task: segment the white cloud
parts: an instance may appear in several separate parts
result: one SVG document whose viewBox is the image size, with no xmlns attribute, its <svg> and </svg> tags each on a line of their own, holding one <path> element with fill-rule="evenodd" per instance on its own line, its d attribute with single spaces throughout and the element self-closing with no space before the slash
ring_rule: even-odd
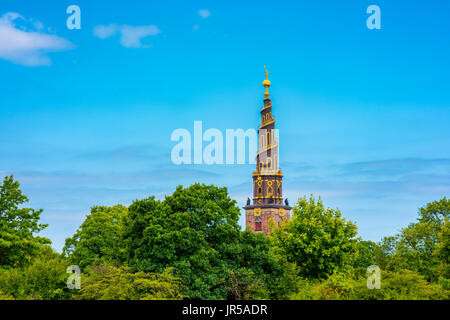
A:
<svg viewBox="0 0 450 320">
<path fill-rule="evenodd" d="M 47 54 L 53 51 L 63 51 L 75 47 L 71 42 L 63 38 L 57 36 L 41 32 L 44 27 L 41 22 L 33 23 L 31 31 L 26 25 L 27 21 L 18 13 L 9 12 L 0 17 L 0 58 L 19 64 L 26 66 L 32 66 L 51 65 L 51 61 Z"/>
<path fill-rule="evenodd" d="M 118 30 L 118 26 L 114 24 L 112 24 L 107 26 L 101 25 L 96 26 L 93 31 L 95 36 L 96 36 L 101 39 L 105 39 L 106 38 L 115 35 Z"/>
<path fill-rule="evenodd" d="M 148 36 L 153 35 L 159 34 L 160 30 L 156 26 L 152 25 L 146 26 L 135 26 L 123 25 L 120 31 L 121 35 L 120 43 L 126 47 L 131 47 L 135 48 L 142 47 L 141 39 Z"/>
<path fill-rule="evenodd" d="M 120 33 L 120 43 L 124 46 L 128 48 L 132 48 L 149 47 L 149 45 L 144 45 L 141 41 L 143 38 L 161 33 L 160 29 L 154 25 L 142 26 L 120 25 L 112 24 L 107 26 L 101 25 L 96 26 L 93 31 L 95 36 L 101 39 L 104 39 L 113 36 L 118 33 Z"/>
<path fill-rule="evenodd" d="M 199 10 L 198 13 L 201 17 L 205 19 L 209 17 L 210 15 L 211 17 L 211 12 L 209 10 L 203 9 L 201 10 Z"/>
<path fill-rule="evenodd" d="M 44 30 L 44 26 L 42 22 L 40 21 L 33 21 L 33 24 L 35 28 L 37 31 L 41 31 Z"/>
</svg>

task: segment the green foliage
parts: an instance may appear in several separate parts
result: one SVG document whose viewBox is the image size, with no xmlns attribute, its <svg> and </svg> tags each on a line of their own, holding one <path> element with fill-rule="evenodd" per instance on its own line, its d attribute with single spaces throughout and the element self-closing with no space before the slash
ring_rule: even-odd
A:
<svg viewBox="0 0 450 320">
<path fill-rule="evenodd" d="M 329 278 L 313 287 L 314 292 L 318 293 L 317 298 L 323 300 L 345 300 L 354 299 L 356 294 L 355 289 L 357 282 L 348 274 L 340 272 L 334 272 Z"/>
<path fill-rule="evenodd" d="M 74 299 L 103 300 L 178 300 L 184 298 L 180 291 L 180 284 L 179 279 L 174 277 L 170 268 L 160 274 L 140 272 L 130 273 L 129 267 L 116 267 L 104 264 L 91 267 L 87 275 L 83 275 L 81 279 L 81 289 L 78 294 L 73 297 Z"/>
<path fill-rule="evenodd" d="M 235 262 L 235 267 L 243 267 L 252 269 L 256 275 L 262 277 L 267 274 L 272 274 L 281 275 L 282 271 L 278 258 L 272 250 L 270 239 L 261 233 L 254 233 L 248 230 L 246 230 L 240 233 L 239 248 L 236 255 L 229 258 Z"/>
<path fill-rule="evenodd" d="M 438 201 L 434 201 L 419 209 L 419 222 L 424 223 L 432 223 L 439 228 L 444 223 L 446 219 L 450 218 L 450 200 L 445 197 Z"/>
<path fill-rule="evenodd" d="M 167 196 L 163 202 L 155 201 L 153 197 L 136 201 L 130 206 L 124 235 L 127 240 L 129 264 L 134 271 L 162 272 L 166 267 L 173 267 L 187 289 L 184 294 L 192 298 L 212 299 L 226 297 L 225 280 L 233 263 L 227 258 L 239 252 L 239 243 L 240 229 L 238 222 L 240 212 L 235 201 L 230 199 L 226 188 L 195 184 L 186 189 L 179 186 L 171 196 Z"/>
<path fill-rule="evenodd" d="M 393 237 L 387 237 L 383 239 L 375 253 L 376 257 L 376 261 L 380 268 L 392 271 L 396 271 L 407 269 L 418 272 L 424 276 L 427 280 L 436 282 L 442 276 L 449 277 L 448 256 L 448 251 L 444 248 L 448 247 L 448 223 L 450 208 L 450 201 L 444 197 L 443 199 L 430 203 L 419 209 L 419 215 L 418 222 L 412 223 L 406 228 L 402 229 L 401 233 Z"/>
<path fill-rule="evenodd" d="M 436 249 L 433 254 L 439 260 L 439 265 L 437 269 L 437 273 L 439 274 L 439 278 L 442 283 L 445 281 L 443 277 L 447 278 L 446 284 L 447 282 L 446 288 L 450 289 L 450 228 L 450 222 L 447 216 L 444 223 L 441 227 L 440 231 L 438 233 L 438 244 L 436 245 Z"/>
<path fill-rule="evenodd" d="M 66 239 L 63 254 L 68 257 L 69 262 L 78 266 L 82 269 L 90 265 L 103 262 L 114 264 L 119 264 L 124 262 L 126 253 L 125 248 L 125 244 L 123 239 L 124 221 L 128 211 L 127 207 L 120 205 L 110 207 L 104 206 L 96 206 L 91 208 L 91 212 L 74 235 L 70 238 Z"/>
<path fill-rule="evenodd" d="M 350 273 L 335 272 L 326 279 L 319 282 L 304 280 L 304 284 L 301 290 L 291 295 L 289 299 L 298 300 L 302 299 L 325 300 L 415 300 L 448 299 L 450 292 L 442 286 L 438 284 L 428 282 L 424 277 L 414 271 L 406 270 L 402 270 L 398 272 L 381 271 L 381 289 L 367 289 L 367 278 Z"/>
<path fill-rule="evenodd" d="M 424 277 L 416 272 L 404 269 L 397 272 L 381 271 L 381 289 L 368 289 L 364 278 L 359 280 L 358 281 L 355 287 L 355 292 L 351 299 L 375 300 L 418 300 L 449 299 L 448 292 L 441 286 L 437 284 L 428 282 Z"/>
<path fill-rule="evenodd" d="M 375 254 L 377 246 L 374 242 L 370 241 L 358 241 L 357 246 L 358 250 L 358 254 L 354 263 L 355 271 L 362 275 L 366 274 L 367 267 L 375 264 Z"/>
<path fill-rule="evenodd" d="M 28 198 L 23 194 L 19 188 L 19 182 L 15 181 L 12 175 L 4 178 L 2 185 L 0 185 L 0 266 L 20 267 L 29 263 L 31 259 L 35 256 L 41 245 L 50 243 L 49 239 L 40 237 L 33 235 L 44 229 L 48 225 L 38 224 L 43 209 L 37 210 L 29 208 L 20 208 L 21 205 L 28 202 Z"/>
<path fill-rule="evenodd" d="M 357 227 L 351 222 L 347 222 L 341 215 L 340 210 L 325 209 L 320 197 L 316 204 L 316 202 L 312 195 L 308 201 L 305 197 L 299 199 L 297 204 L 293 209 L 293 218 L 280 228 L 275 228 L 271 235 L 274 244 L 280 256 L 284 256 L 290 262 L 296 263 L 299 268 L 300 276 L 313 279 L 324 278 L 335 271 L 344 270 L 353 265 L 357 257 L 358 252 L 356 235 L 357 233 Z"/>
<path fill-rule="evenodd" d="M 0 300 L 14 300 L 13 296 L 5 294 L 1 291 L 0 292 Z"/>
<path fill-rule="evenodd" d="M 410 299 L 449 299 L 449 292 L 444 292 L 443 288 L 436 284 L 428 282 L 423 276 L 413 271 L 412 271 L 406 269 L 393 273 L 386 272 L 382 281 L 382 289 L 386 292 L 382 299 L 393 299 L 397 300 Z"/>
<path fill-rule="evenodd" d="M 68 276 L 66 272 L 67 264 L 63 259 L 48 246 L 42 246 L 37 256 L 33 259 L 29 265 L 21 269 L 17 268 L 0 269 L 0 291 L 5 295 L 15 299 L 26 300 L 32 299 L 35 300 L 42 300 L 40 299 L 52 300 L 67 299 L 71 294 L 67 288 L 66 283 Z"/>
<path fill-rule="evenodd" d="M 283 268 L 283 274 L 279 277 L 275 278 L 275 285 L 271 286 L 269 290 L 271 294 L 270 297 L 271 299 L 282 300 L 292 299 L 293 300 L 312 300 L 318 298 L 318 293 L 312 289 L 314 283 L 318 282 L 318 280 L 310 279 L 303 278 L 299 276 L 300 271 L 296 264 L 288 262 L 280 257 L 280 262 Z"/>
<path fill-rule="evenodd" d="M 229 273 L 227 281 L 227 299 L 264 299 L 282 297 L 290 284 L 285 282 L 285 272 L 283 262 L 273 251 L 270 240 L 263 233 L 254 233 L 247 230 L 240 233 L 240 238 L 235 250 L 229 252 L 233 253 L 227 257 L 229 266 L 232 270 Z"/>
<path fill-rule="evenodd" d="M 173 194 L 158 202 L 154 197 L 134 201 L 128 209 L 122 205 L 94 207 L 74 235 L 67 239 L 62 255 L 56 254 L 47 244 L 50 240 L 34 236 L 46 226 L 38 223 L 42 211 L 19 207 L 29 200 L 21 193 L 18 182 L 7 176 L 0 188 L 0 299 L 184 299 L 304 299 L 363 300 L 450 299 L 450 230 L 449 215 L 450 201 L 444 198 L 420 208 L 418 220 L 405 228 L 397 235 L 383 238 L 378 244 L 356 238 L 357 228 L 353 223 L 342 218 L 339 210 L 325 209 L 321 199 L 300 198 L 293 210 L 293 218 L 279 227 L 274 226 L 270 237 L 248 231 L 241 231 L 238 222 L 240 211 L 235 201 L 230 199 L 226 188 L 196 184 L 186 188 L 179 186 Z M 68 290 L 66 284 L 68 276 L 65 269 L 71 264 L 79 265 L 83 270 L 81 290 Z M 367 267 L 375 264 L 381 268 L 381 289 L 367 289 Z"/>
<path fill-rule="evenodd" d="M 325 300 L 321 295 L 320 291 L 316 287 L 318 283 L 321 283 L 317 280 L 297 278 L 295 282 L 296 286 L 295 290 L 289 292 L 285 299 L 294 300 L 320 300 L 318 299 Z"/>
<path fill-rule="evenodd" d="M 398 263 L 394 257 L 395 252 L 397 243 L 398 236 L 390 236 L 386 237 L 383 237 L 381 241 L 374 247 L 375 264 L 379 266 L 382 270 L 392 270 L 397 268 Z"/>
<path fill-rule="evenodd" d="M 433 279 L 435 276 L 436 268 L 438 261 L 433 254 L 433 252 L 438 242 L 437 229 L 434 221 L 426 223 L 415 223 L 411 224 L 401 232 L 396 248 L 395 256 L 400 262 L 402 268 L 407 268 L 418 272 L 425 275 L 429 279 Z"/>
<path fill-rule="evenodd" d="M 227 279 L 227 299 L 233 300 L 266 299 L 268 296 L 266 285 L 261 278 L 256 276 L 253 271 L 247 268 L 241 268 L 237 270 L 230 270 Z"/>
<path fill-rule="evenodd" d="M 435 255 L 444 263 L 446 264 L 450 264 L 450 223 L 449 218 L 445 218 L 445 222 L 442 226 L 440 232 L 439 230 L 438 237 L 439 241 L 436 247 Z"/>
</svg>

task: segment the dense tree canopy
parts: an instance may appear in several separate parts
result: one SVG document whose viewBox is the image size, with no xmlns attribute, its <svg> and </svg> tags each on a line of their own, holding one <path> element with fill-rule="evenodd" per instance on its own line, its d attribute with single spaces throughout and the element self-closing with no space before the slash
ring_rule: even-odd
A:
<svg viewBox="0 0 450 320">
<path fill-rule="evenodd" d="M 424 223 L 433 223 L 439 228 L 444 223 L 446 219 L 450 218 L 450 200 L 445 197 L 438 201 L 434 201 L 419 209 L 419 222 Z"/>
<path fill-rule="evenodd" d="M 404 269 L 397 272 L 385 271 L 382 274 L 381 289 L 368 289 L 366 283 L 366 278 L 345 273 L 336 272 L 321 282 L 312 282 L 304 281 L 300 289 L 291 295 L 289 299 L 301 300 L 305 299 L 310 300 L 418 300 L 449 299 L 449 291 L 444 290 L 439 284 L 429 282 L 421 275 L 413 271 Z"/>
<path fill-rule="evenodd" d="M 172 195 L 166 197 L 163 202 L 156 201 L 152 198 L 136 201 L 129 207 L 129 212 L 124 236 L 127 240 L 129 262 L 133 270 L 156 272 L 162 272 L 165 267 L 173 267 L 185 286 L 188 290 L 185 294 L 193 298 L 222 298 L 226 297 L 225 279 L 234 262 L 230 257 L 236 255 L 240 250 L 239 245 L 240 229 L 238 222 L 240 212 L 235 201 L 230 199 L 225 188 L 196 184 L 186 188 L 178 187 Z"/>
<path fill-rule="evenodd" d="M 441 277 L 448 277 L 449 273 L 448 255 L 445 250 L 448 245 L 448 222 L 450 211 L 450 200 L 444 197 L 443 199 L 430 203 L 419 209 L 419 216 L 417 222 L 412 223 L 398 234 L 394 236 L 384 238 L 380 244 L 380 249 L 377 256 L 377 261 L 382 268 L 393 271 L 397 271 L 403 269 L 407 269 L 415 271 L 423 275 L 426 279 L 436 281 Z"/>
<path fill-rule="evenodd" d="M 450 221 L 447 217 L 444 223 L 441 228 L 438 234 L 438 237 L 439 241 L 436 247 L 436 251 L 435 254 L 442 263 L 447 265 L 446 275 L 450 277 L 450 273 L 448 272 L 448 268 L 450 264 Z"/>
<path fill-rule="evenodd" d="M 91 213 L 86 218 L 74 235 L 70 238 L 66 239 L 65 246 L 62 253 L 67 256 L 70 263 L 78 265 L 82 269 L 90 265 L 102 262 L 116 264 L 124 263 L 125 251 L 125 244 L 123 240 L 124 220 L 127 214 L 128 208 L 122 205 L 117 205 L 112 207 L 100 206 L 91 207 Z"/>
<path fill-rule="evenodd" d="M 238 222 L 240 211 L 225 189 L 211 185 L 195 184 L 186 188 L 179 186 L 174 193 L 159 201 L 152 197 L 134 201 L 128 208 L 122 205 L 92 207 L 91 212 L 72 237 L 68 238 L 62 254 L 55 253 L 48 244 L 49 240 L 35 235 L 46 226 L 39 224 L 41 210 L 20 207 L 28 200 L 21 192 L 18 184 L 11 176 L 5 178 L 0 190 L 0 299 L 217 299 L 450 299 L 450 243 L 449 202 L 446 198 L 430 203 L 419 209 L 419 218 L 395 235 L 386 237 L 377 243 L 356 238 L 357 230 L 356 225 L 342 217 L 339 210 L 325 208 L 321 200 L 301 198 L 293 209 L 293 218 L 279 227 L 274 225 L 270 237 L 247 230 L 241 231 Z M 81 290 L 68 290 L 66 283 L 68 276 L 67 267 L 74 264 L 82 268 Z M 376 265 L 381 269 L 381 289 L 367 288 L 367 266 Z"/>
<path fill-rule="evenodd" d="M 62 299 L 68 299 L 71 294 L 66 285 L 67 276 L 66 269 L 68 265 L 60 256 L 52 250 L 50 246 L 41 246 L 36 255 L 26 267 L 11 269 L 0 269 L 0 291 L 15 299 L 51 299 L 55 300 Z"/>
<path fill-rule="evenodd" d="M 276 228 L 271 235 L 275 247 L 279 249 L 279 254 L 285 257 L 289 261 L 297 264 L 300 269 L 300 275 L 309 278 L 324 278 L 336 271 L 343 271 L 354 264 L 358 255 L 357 236 L 357 227 L 352 223 L 342 218 L 339 210 L 327 209 L 326 210 L 321 199 L 317 201 L 311 196 L 309 199 L 301 198 L 293 209 L 293 218 L 279 228 Z"/>
<path fill-rule="evenodd" d="M 118 267 L 100 264 L 102 265 L 97 265 L 90 269 L 89 273 L 82 277 L 82 287 L 78 294 L 74 295 L 72 299 L 91 300 L 176 300 L 184 298 L 179 290 L 180 286 L 179 279 L 172 276 L 170 268 L 161 274 L 139 272 L 131 273 L 127 267 Z"/>
<path fill-rule="evenodd" d="M 19 188 L 19 182 L 14 180 L 12 175 L 4 178 L 2 185 L 0 185 L 0 266 L 9 266 L 14 267 L 23 266 L 29 263 L 32 257 L 36 255 L 39 249 L 42 244 L 50 243 L 49 239 L 34 235 L 44 229 L 47 225 L 38 223 L 43 209 L 35 210 L 31 208 L 24 208 L 20 206 L 28 201 L 28 198 L 23 194 Z"/>
</svg>

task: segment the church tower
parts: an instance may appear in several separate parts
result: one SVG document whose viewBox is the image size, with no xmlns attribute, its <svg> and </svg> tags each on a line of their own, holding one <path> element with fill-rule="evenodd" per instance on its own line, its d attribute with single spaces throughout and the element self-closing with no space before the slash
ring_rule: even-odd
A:
<svg viewBox="0 0 450 320">
<path fill-rule="evenodd" d="M 278 166 L 279 162 L 278 151 L 278 141 L 275 135 L 275 119 L 272 115 L 272 103 L 269 97 L 269 93 L 268 89 L 271 84 L 268 78 L 268 71 L 265 70 L 266 78 L 262 83 L 265 88 L 264 99 L 264 104 L 261 110 L 261 125 L 258 129 L 258 151 L 256 157 L 256 171 L 253 172 L 253 200 L 248 199 L 247 204 L 244 208 L 246 212 L 246 227 L 255 232 L 262 232 L 267 236 L 271 230 L 269 227 L 271 218 L 277 226 L 283 220 L 289 220 L 291 208 L 286 199 L 283 204 L 282 189 L 282 181 L 283 175 Z"/>
</svg>

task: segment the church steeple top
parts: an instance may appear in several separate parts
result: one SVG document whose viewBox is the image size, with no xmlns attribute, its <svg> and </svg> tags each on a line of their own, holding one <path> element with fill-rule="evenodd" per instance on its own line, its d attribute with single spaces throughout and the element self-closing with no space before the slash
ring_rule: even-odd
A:
<svg viewBox="0 0 450 320">
<path fill-rule="evenodd" d="M 271 226 L 271 220 L 278 225 L 283 220 L 289 220 L 291 208 L 286 201 L 283 205 L 282 184 L 283 174 L 278 165 L 279 161 L 278 154 L 278 139 L 275 133 L 275 119 L 272 115 L 272 103 L 269 97 L 268 87 L 272 84 L 268 78 L 268 72 L 266 68 L 265 73 L 266 79 L 262 82 L 265 89 L 264 105 L 261 109 L 261 124 L 258 129 L 258 151 L 256 155 L 256 170 L 252 173 L 253 187 L 253 201 L 248 199 L 247 204 L 244 208 L 246 211 L 246 226 L 254 232 L 262 232 L 266 235 L 270 234 Z"/>
<path fill-rule="evenodd" d="M 263 99 L 269 99 L 269 93 L 268 88 L 269 88 L 271 84 L 270 80 L 268 80 L 268 73 L 267 68 L 265 71 L 265 75 L 266 79 L 263 81 L 263 85 L 266 89 L 264 94 L 265 98 Z M 267 67 L 265 65 L 264 67 L 265 69 Z"/>
</svg>

